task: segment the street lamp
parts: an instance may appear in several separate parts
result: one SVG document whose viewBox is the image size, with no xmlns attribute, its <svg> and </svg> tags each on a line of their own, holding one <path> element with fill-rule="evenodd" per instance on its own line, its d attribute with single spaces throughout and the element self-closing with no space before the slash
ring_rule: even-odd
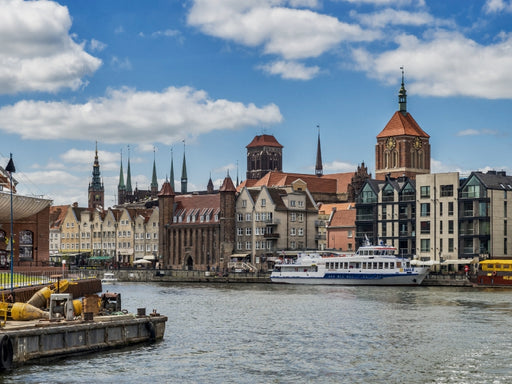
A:
<svg viewBox="0 0 512 384">
<path fill-rule="evenodd" d="M 10 153 L 10 159 L 5 169 L 9 173 L 10 177 L 10 260 L 11 282 L 11 294 L 14 300 L 13 281 L 13 260 L 14 254 L 13 221 L 13 179 L 12 174 L 16 171 L 12 157 L 12 153 Z"/>
</svg>

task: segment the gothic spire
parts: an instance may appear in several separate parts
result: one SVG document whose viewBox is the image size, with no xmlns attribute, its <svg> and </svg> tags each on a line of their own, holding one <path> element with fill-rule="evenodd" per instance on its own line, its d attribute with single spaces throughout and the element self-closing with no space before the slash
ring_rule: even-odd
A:
<svg viewBox="0 0 512 384">
<path fill-rule="evenodd" d="M 187 185 L 188 181 L 187 174 L 186 166 L 185 147 L 185 140 L 183 140 L 184 147 L 183 160 L 182 170 L 181 181 L 181 192 L 182 194 L 186 194 L 187 192 Z"/>
<path fill-rule="evenodd" d="M 173 149 L 171 146 L 171 161 L 170 178 L 170 183 L 173 190 L 173 191 L 175 190 L 174 179 L 174 174 L 173 157 Z"/>
<path fill-rule="evenodd" d="M 316 161 L 315 172 L 316 176 L 322 176 L 323 174 L 323 169 L 321 152 L 320 135 L 320 129 L 319 125 L 317 125 L 318 131 L 317 154 L 316 157 Z"/>
<path fill-rule="evenodd" d="M 154 149 L 154 155 L 153 170 L 152 175 L 151 190 L 158 190 L 158 184 L 156 170 L 156 164 L 155 147 Z"/>
<path fill-rule="evenodd" d="M 121 154 L 120 171 L 118 189 L 120 191 L 125 191 L 126 189 L 126 187 L 124 181 L 123 171 L 122 154 L 122 148 L 121 150 Z"/>
<path fill-rule="evenodd" d="M 126 188 L 127 194 L 131 195 L 132 193 L 131 175 L 130 156 L 130 148 L 128 145 L 128 158 L 127 171 L 127 175 Z"/>
<path fill-rule="evenodd" d="M 406 90 L 404 84 L 404 68 L 402 65 L 400 68 L 402 72 L 402 78 L 401 87 L 398 94 L 399 107 L 399 111 L 404 115 L 407 115 L 407 108 L 406 103 L 407 105 L 406 98 L 407 100 Z"/>
</svg>

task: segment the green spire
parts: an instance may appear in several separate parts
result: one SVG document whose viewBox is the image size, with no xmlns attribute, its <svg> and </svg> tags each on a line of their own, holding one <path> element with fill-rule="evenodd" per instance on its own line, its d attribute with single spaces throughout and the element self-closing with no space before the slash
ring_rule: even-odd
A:
<svg viewBox="0 0 512 384">
<path fill-rule="evenodd" d="M 123 169 L 122 160 L 122 149 L 121 152 L 121 157 L 120 172 L 118 188 L 118 190 L 123 191 L 127 190 L 126 189 L 126 187 L 124 183 Z"/>
<path fill-rule="evenodd" d="M 131 176 L 130 157 L 129 146 L 128 148 L 128 158 L 127 171 L 127 175 L 126 190 L 128 194 L 132 194 Z"/>
<path fill-rule="evenodd" d="M 406 99 L 407 99 L 406 90 L 404 84 L 404 68 L 403 66 L 399 68 L 402 70 L 402 78 L 401 87 L 399 91 L 398 97 L 399 101 L 399 110 L 403 115 L 407 115 L 407 111 L 406 104 L 407 104 Z"/>
</svg>

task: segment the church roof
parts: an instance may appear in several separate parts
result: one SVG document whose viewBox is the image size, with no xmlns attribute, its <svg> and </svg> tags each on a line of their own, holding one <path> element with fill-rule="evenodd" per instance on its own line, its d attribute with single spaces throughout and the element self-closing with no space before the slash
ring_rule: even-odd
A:
<svg viewBox="0 0 512 384">
<path fill-rule="evenodd" d="M 418 124 L 414 119 L 410 113 L 406 112 L 405 114 L 399 111 L 396 111 L 383 130 L 377 135 L 377 139 L 385 137 L 406 135 L 407 136 L 412 136 L 428 138 L 430 137 L 427 133 L 422 130 Z"/>
<path fill-rule="evenodd" d="M 284 147 L 277 141 L 273 135 L 258 135 L 260 136 L 255 136 L 251 143 L 246 146 L 246 148 L 249 148 L 266 146 L 282 148 Z"/>
</svg>

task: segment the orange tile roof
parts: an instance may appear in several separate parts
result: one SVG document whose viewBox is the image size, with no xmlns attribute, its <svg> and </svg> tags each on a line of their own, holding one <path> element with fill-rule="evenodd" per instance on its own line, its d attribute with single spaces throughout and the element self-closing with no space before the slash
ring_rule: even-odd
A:
<svg viewBox="0 0 512 384">
<path fill-rule="evenodd" d="M 277 187 L 288 186 L 298 179 L 303 180 L 307 185 L 308 190 L 312 193 L 331 193 L 333 194 L 346 192 L 354 172 L 325 175 L 319 177 L 315 175 L 294 173 L 287 173 L 275 171 L 270 171 L 262 178 L 255 183 L 254 186 L 258 186 Z"/>
<path fill-rule="evenodd" d="M 421 129 L 410 113 L 408 113 L 404 116 L 400 111 L 397 111 L 392 117 L 389 121 L 385 127 L 377 136 L 377 138 L 381 138 L 385 137 L 405 135 L 422 137 L 429 138 L 430 136 Z"/>
<path fill-rule="evenodd" d="M 246 146 L 246 148 L 257 147 L 266 146 L 282 148 L 284 147 L 277 141 L 273 135 L 258 135 L 260 136 L 255 136 L 251 143 Z"/>
</svg>

